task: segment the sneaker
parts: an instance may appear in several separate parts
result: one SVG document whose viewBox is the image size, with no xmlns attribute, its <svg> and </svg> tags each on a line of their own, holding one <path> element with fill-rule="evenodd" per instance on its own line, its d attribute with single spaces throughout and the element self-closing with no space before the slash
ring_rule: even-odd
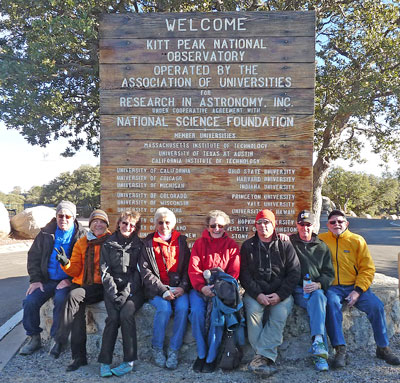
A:
<svg viewBox="0 0 400 383">
<path fill-rule="evenodd" d="M 164 368 L 166 364 L 166 358 L 162 349 L 152 347 L 152 353 L 153 359 L 155 363 L 158 367 Z"/>
<path fill-rule="evenodd" d="M 111 370 L 112 374 L 118 377 L 122 376 L 132 371 L 133 369 L 133 365 L 132 365 L 127 362 L 123 362 L 118 366 L 112 369 Z"/>
<path fill-rule="evenodd" d="M 342 368 L 346 366 L 346 346 L 342 345 L 338 345 L 340 346 L 335 346 L 335 355 L 334 359 L 332 363 L 332 367 L 336 369 L 338 368 Z"/>
<path fill-rule="evenodd" d="M 111 377 L 113 375 L 109 364 L 105 364 L 101 363 L 100 368 L 100 376 L 104 378 L 105 377 Z"/>
<path fill-rule="evenodd" d="M 400 365 L 400 358 L 393 354 L 392 350 L 388 347 L 377 347 L 376 350 L 376 356 L 380 359 L 386 360 L 384 361 L 387 363 L 393 365 Z"/>
<path fill-rule="evenodd" d="M 319 371 L 327 371 L 329 370 L 329 366 L 327 361 L 325 358 L 317 356 L 313 357 L 313 359 L 315 366 L 316 370 Z"/>
<path fill-rule="evenodd" d="M 324 342 L 320 342 L 316 341 L 312 344 L 312 355 L 316 357 L 320 357 L 326 359 L 328 359 L 328 352 Z"/>
<path fill-rule="evenodd" d="M 270 376 L 277 372 L 278 371 L 275 364 L 272 360 L 261 355 L 257 354 L 250 363 L 249 362 L 248 369 L 252 372 L 265 376 Z"/>
<path fill-rule="evenodd" d="M 166 363 L 165 364 L 166 368 L 173 370 L 177 368 L 178 364 L 178 351 L 177 351 L 170 349 L 168 351 Z"/>
<path fill-rule="evenodd" d="M 206 358 L 200 359 L 202 358 L 197 357 L 197 358 L 194 363 L 192 369 L 193 367 L 193 371 L 198 373 L 201 372 L 205 364 Z"/>
<path fill-rule="evenodd" d="M 27 344 L 24 345 L 19 352 L 20 355 L 29 355 L 41 348 L 41 338 L 40 334 L 36 334 L 31 336 Z"/>
</svg>

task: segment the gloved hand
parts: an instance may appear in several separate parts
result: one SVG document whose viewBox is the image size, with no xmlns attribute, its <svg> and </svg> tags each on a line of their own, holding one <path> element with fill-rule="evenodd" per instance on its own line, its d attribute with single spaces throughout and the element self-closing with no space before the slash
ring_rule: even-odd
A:
<svg viewBox="0 0 400 383">
<path fill-rule="evenodd" d="M 126 301 L 126 297 L 122 295 L 118 295 L 114 300 L 114 304 L 117 310 L 120 310 L 125 303 Z"/>
<path fill-rule="evenodd" d="M 66 255 L 65 251 L 61 245 L 59 250 L 56 248 L 55 250 L 57 254 L 56 257 L 57 260 L 61 265 L 66 266 L 69 262 L 69 260 L 67 256 Z"/>
</svg>

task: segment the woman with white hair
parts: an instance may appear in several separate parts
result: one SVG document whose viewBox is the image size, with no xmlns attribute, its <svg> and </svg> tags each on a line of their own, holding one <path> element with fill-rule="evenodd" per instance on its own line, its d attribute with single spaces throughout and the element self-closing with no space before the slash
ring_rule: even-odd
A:
<svg viewBox="0 0 400 383">
<path fill-rule="evenodd" d="M 156 366 L 174 369 L 178 366 L 178 353 L 181 346 L 186 329 L 189 306 L 188 292 L 190 288 L 188 273 L 188 267 L 190 252 L 186 241 L 187 237 L 174 230 L 176 220 L 175 213 L 164 207 L 160 207 L 155 213 L 154 220 L 155 232 L 150 234 L 145 238 L 140 261 L 140 270 L 145 290 L 145 294 L 149 301 L 157 310 L 154 318 L 152 344 L 153 358 Z M 172 313 L 174 309 L 173 337 L 171 337 L 166 357 L 163 350 L 166 327 Z"/>
</svg>

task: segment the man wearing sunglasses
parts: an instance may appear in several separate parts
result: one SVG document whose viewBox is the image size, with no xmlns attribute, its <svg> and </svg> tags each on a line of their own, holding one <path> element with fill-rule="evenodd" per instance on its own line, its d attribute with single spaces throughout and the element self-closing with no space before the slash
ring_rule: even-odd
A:
<svg viewBox="0 0 400 383">
<path fill-rule="evenodd" d="M 327 331 L 332 345 L 336 351 L 333 368 L 343 368 L 346 364 L 346 345 L 343 333 L 342 322 L 342 306 L 345 301 L 350 308 L 354 306 L 366 313 L 372 325 L 375 341 L 377 345 L 376 356 L 392 365 L 400 365 L 400 359 L 390 350 L 385 317 L 384 305 L 380 300 L 370 289 L 375 273 L 375 266 L 364 238 L 348 230 L 349 223 L 341 210 L 333 210 L 328 217 L 328 232 L 319 234 L 319 238 L 323 240 L 331 250 L 335 276 L 332 286 L 327 290 Z"/>
<path fill-rule="evenodd" d="M 248 367 L 250 371 L 265 377 L 273 374 L 278 371 L 275 363 L 278 348 L 283 342 L 283 333 L 287 318 L 293 307 L 293 299 L 292 294 L 300 278 L 300 264 L 294 248 L 290 241 L 281 241 L 275 230 L 275 215 L 271 210 L 263 209 L 257 215 L 255 221 L 256 234 L 242 244 L 241 251 L 240 282 L 245 291 L 244 300 L 249 341 L 255 353 L 254 357 Z M 263 320 L 265 311 L 269 316 L 264 325 Z"/>
<path fill-rule="evenodd" d="M 68 201 L 61 201 L 56 208 L 56 217 L 51 220 L 39 233 L 36 237 L 28 253 L 27 267 L 30 279 L 30 284 L 23 302 L 23 325 L 27 335 L 30 336 L 28 343 L 23 346 L 20 351 L 20 355 L 29 355 L 41 347 L 40 307 L 49 299 L 53 297 L 54 304 L 53 317 L 53 322 L 50 333 L 53 338 L 58 330 L 61 310 L 70 290 L 71 283 L 71 279 L 61 268 L 59 263 L 56 258 L 58 251 L 62 246 L 69 258 L 75 243 L 79 238 L 85 235 L 85 230 L 76 219 L 76 206 L 72 203 Z"/>
<path fill-rule="evenodd" d="M 302 210 L 298 215 L 296 224 L 297 228 L 297 234 L 291 235 L 290 240 L 295 249 L 301 265 L 301 274 L 302 278 L 296 287 L 293 296 L 296 304 L 306 309 L 310 319 L 310 325 L 312 340 L 312 345 L 311 350 L 315 368 L 319 371 L 325 371 L 329 369 L 327 360 L 328 356 L 327 345 L 325 344 L 326 336 L 325 326 L 327 298 L 324 293 L 332 283 L 335 274 L 332 264 L 331 253 L 327 245 L 316 236 L 313 232 L 313 226 L 315 222 L 315 216 L 309 210 Z M 311 282 L 303 286 L 303 279 L 308 273 Z"/>
</svg>

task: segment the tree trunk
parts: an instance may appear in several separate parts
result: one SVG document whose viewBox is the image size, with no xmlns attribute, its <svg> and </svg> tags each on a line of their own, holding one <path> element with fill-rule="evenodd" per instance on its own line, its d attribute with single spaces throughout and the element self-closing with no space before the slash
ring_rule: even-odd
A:
<svg viewBox="0 0 400 383">
<path fill-rule="evenodd" d="M 322 205 L 322 187 L 325 179 L 329 172 L 330 164 L 327 160 L 319 155 L 313 167 L 313 193 L 312 210 L 315 215 L 316 219 L 315 228 L 314 227 L 315 232 L 318 232 L 320 227 L 320 217 Z"/>
</svg>

